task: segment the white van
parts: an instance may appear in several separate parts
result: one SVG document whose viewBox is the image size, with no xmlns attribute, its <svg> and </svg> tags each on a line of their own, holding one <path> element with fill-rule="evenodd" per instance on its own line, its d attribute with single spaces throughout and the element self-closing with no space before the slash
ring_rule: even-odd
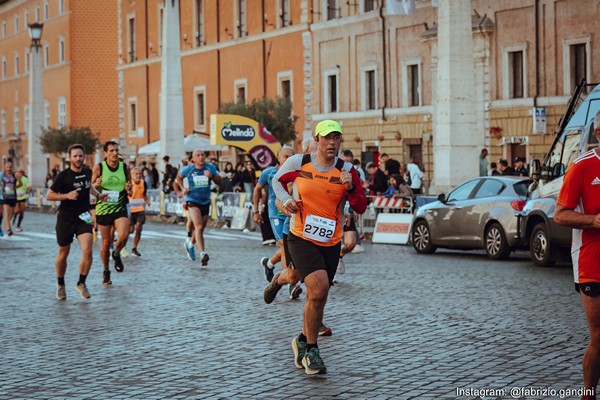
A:
<svg viewBox="0 0 600 400">
<path fill-rule="evenodd" d="M 554 264 L 558 255 L 558 250 L 562 247 L 571 247 L 571 229 L 554 223 L 554 214 L 558 194 L 562 185 L 564 174 L 574 160 L 590 149 L 598 146 L 598 142 L 593 132 L 593 121 L 596 114 L 600 109 L 600 84 L 587 84 L 583 80 L 578 86 L 575 93 L 569 102 L 567 110 L 559 125 L 559 130 L 553 143 L 541 164 L 539 160 L 532 160 L 531 165 L 531 172 L 534 182 L 530 187 L 528 200 L 522 211 L 518 214 L 520 231 L 516 234 L 522 247 L 528 248 L 534 263 L 540 266 L 549 266 Z"/>
</svg>

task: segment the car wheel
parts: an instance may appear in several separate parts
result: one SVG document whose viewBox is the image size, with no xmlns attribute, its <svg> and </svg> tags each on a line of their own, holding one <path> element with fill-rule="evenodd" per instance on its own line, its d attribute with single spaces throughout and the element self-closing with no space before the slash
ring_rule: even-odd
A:
<svg viewBox="0 0 600 400">
<path fill-rule="evenodd" d="M 430 254 L 435 252 L 437 248 L 432 244 L 431 239 L 431 233 L 427 223 L 423 220 L 419 220 L 413 227 L 412 232 L 412 243 L 414 248 L 418 253 L 425 254 Z"/>
<path fill-rule="evenodd" d="M 554 265 L 556 259 L 557 253 L 556 249 L 552 245 L 546 224 L 542 222 L 537 224 L 534 228 L 530 240 L 530 255 L 535 265 L 540 266 L 550 266 Z"/>
<path fill-rule="evenodd" d="M 487 228 L 485 235 L 485 249 L 488 257 L 495 260 L 502 260 L 507 259 L 509 255 L 511 250 L 507 242 L 505 234 L 501 226 L 497 223 L 493 223 Z"/>
</svg>

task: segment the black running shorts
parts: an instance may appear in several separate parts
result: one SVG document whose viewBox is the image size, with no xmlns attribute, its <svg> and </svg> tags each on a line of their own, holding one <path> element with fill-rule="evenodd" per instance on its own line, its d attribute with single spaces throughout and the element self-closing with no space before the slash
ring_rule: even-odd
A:
<svg viewBox="0 0 600 400">
<path fill-rule="evenodd" d="M 130 225 L 133 226 L 137 224 L 139 222 L 141 225 L 145 224 L 146 216 L 144 211 L 139 212 L 131 213 L 130 218 Z"/>
<path fill-rule="evenodd" d="M 330 286 L 332 286 L 334 277 L 338 266 L 341 248 L 341 242 L 333 246 L 320 246 L 290 233 L 287 238 L 287 244 L 294 267 L 298 272 L 302 281 L 304 281 L 305 277 L 318 270 L 326 270 L 329 280 Z"/>
<path fill-rule="evenodd" d="M 120 218 L 128 218 L 127 210 L 123 210 L 113 214 L 103 215 L 96 215 L 96 221 L 98 225 L 107 226 L 113 225 L 116 220 Z"/>
<path fill-rule="evenodd" d="M 73 237 L 86 233 L 92 233 L 92 225 L 86 223 L 78 217 L 78 213 L 72 213 L 60 211 L 57 216 L 56 233 L 58 245 L 62 247 L 69 245 L 73 242 Z"/>
<path fill-rule="evenodd" d="M 186 204 L 188 208 L 188 210 L 191 208 L 197 208 L 201 211 L 201 216 L 208 216 L 210 211 L 210 204 L 203 205 L 193 202 L 187 201 Z"/>
<path fill-rule="evenodd" d="M 585 294 L 586 296 L 593 297 L 597 297 L 600 293 L 600 283 L 596 282 L 587 282 L 585 283 L 575 283 L 575 290 L 578 292 Z"/>
<path fill-rule="evenodd" d="M 286 263 L 286 267 L 290 268 L 295 269 L 292 260 L 287 241 L 288 237 L 288 234 L 283 234 L 283 239 L 282 237 Z"/>
<path fill-rule="evenodd" d="M 348 227 L 345 223 L 343 226 L 343 232 L 353 231 L 356 232 L 357 230 L 354 217 L 354 213 L 352 213 L 350 218 L 350 222 L 348 225 Z"/>
<path fill-rule="evenodd" d="M 14 208 L 15 207 L 17 202 L 16 199 L 6 199 L 5 197 L 3 204 L 8 206 L 12 208 Z"/>
</svg>

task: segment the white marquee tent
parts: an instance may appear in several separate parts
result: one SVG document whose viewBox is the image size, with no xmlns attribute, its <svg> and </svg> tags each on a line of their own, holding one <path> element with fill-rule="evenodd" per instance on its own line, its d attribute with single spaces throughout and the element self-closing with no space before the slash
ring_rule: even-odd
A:
<svg viewBox="0 0 600 400">
<path fill-rule="evenodd" d="M 185 137 L 184 142 L 184 151 L 189 152 L 199 149 L 206 151 L 225 151 L 229 150 L 229 147 L 224 145 L 212 145 L 209 139 L 201 136 L 197 134 L 193 133 Z M 160 153 L 160 141 L 156 141 L 139 148 L 137 154 L 143 154 L 152 155 Z"/>
</svg>

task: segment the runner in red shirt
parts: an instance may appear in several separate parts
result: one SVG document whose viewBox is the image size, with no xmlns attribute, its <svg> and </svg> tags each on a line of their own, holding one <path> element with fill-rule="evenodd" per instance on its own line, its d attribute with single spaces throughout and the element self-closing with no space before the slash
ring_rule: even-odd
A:
<svg viewBox="0 0 600 400">
<path fill-rule="evenodd" d="M 590 341 L 583 359 L 583 376 L 585 389 L 592 389 L 594 394 L 600 378 L 600 149 L 595 149 L 584 154 L 572 163 L 567 170 L 557 202 L 557 207 L 554 218 L 556 223 L 573 228 L 572 257 L 576 290 L 581 293 L 590 333 Z M 594 133 L 600 141 L 600 111 L 594 118 Z M 583 400 L 596 400 L 596 395 L 582 397 Z"/>
</svg>

